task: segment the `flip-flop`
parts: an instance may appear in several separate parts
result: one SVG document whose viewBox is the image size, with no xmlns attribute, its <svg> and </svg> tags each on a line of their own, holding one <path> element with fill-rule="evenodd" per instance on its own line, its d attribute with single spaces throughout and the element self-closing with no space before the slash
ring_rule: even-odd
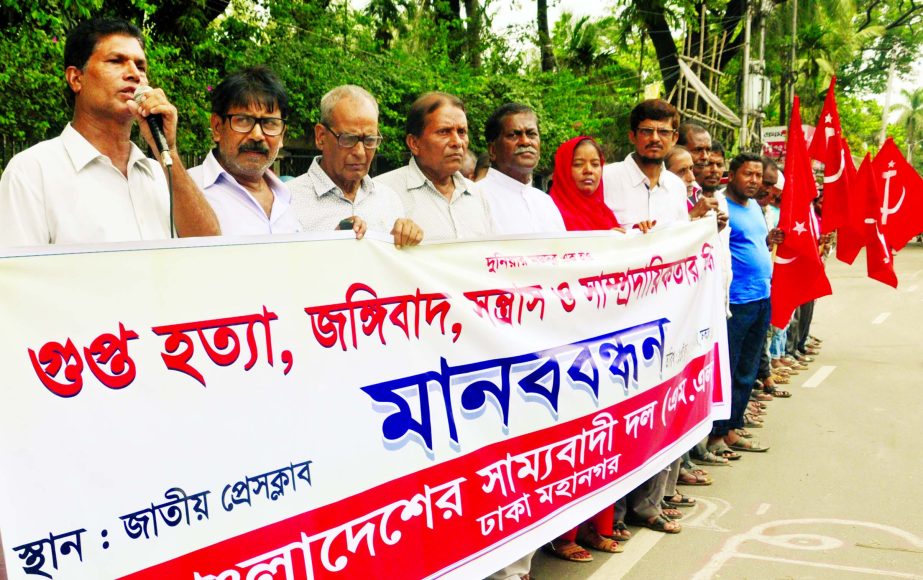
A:
<svg viewBox="0 0 923 580">
<path fill-rule="evenodd" d="M 707 447 L 707 449 L 716 455 L 733 461 L 738 460 L 742 457 L 739 453 L 734 452 L 728 445 L 723 442 L 720 442 Z"/>
<path fill-rule="evenodd" d="M 782 389 L 774 388 L 768 393 L 774 397 L 783 398 L 788 398 L 792 396 L 792 392 Z"/>
<path fill-rule="evenodd" d="M 730 449 L 748 452 L 765 452 L 769 450 L 769 446 L 765 446 L 755 439 L 739 439 L 733 443 L 728 445 Z"/>
</svg>

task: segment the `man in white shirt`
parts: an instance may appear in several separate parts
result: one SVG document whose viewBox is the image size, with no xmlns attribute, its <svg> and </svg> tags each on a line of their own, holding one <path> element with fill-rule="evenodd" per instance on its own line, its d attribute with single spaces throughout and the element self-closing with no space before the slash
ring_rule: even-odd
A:
<svg viewBox="0 0 923 580">
<path fill-rule="evenodd" d="M 40 143 L 13 157 L 0 179 L 0 246 L 13 246 L 153 240 L 171 237 L 167 175 L 172 177 L 174 192 L 173 215 L 179 236 L 215 235 L 220 231 L 214 212 L 186 172 L 176 151 L 177 112 L 161 89 L 149 90 L 138 103 L 134 100 L 135 90 L 147 83 L 147 62 L 140 29 L 123 20 L 93 19 L 79 24 L 68 36 L 65 46 L 65 77 L 74 108 L 73 118 L 59 137 Z M 161 169 L 156 161 L 146 157 L 130 140 L 133 123 L 138 122 L 143 137 L 155 152 L 157 148 L 145 118 L 159 114 L 174 164 Z"/>
<path fill-rule="evenodd" d="M 487 196 L 498 233 L 510 234 L 566 231 L 565 225 L 558 209 L 547 194 L 532 186 L 532 174 L 539 161 L 541 141 L 536 113 L 530 107 L 517 103 L 507 103 L 495 110 L 485 123 L 485 136 L 491 161 L 491 166 L 485 178 L 477 185 Z"/>
<path fill-rule="evenodd" d="M 651 99 L 638 104 L 630 114 L 630 130 L 628 136 L 635 149 L 623 162 L 606 165 L 603 170 L 604 199 L 622 226 L 637 228 L 646 233 L 656 225 L 689 220 L 685 184 L 678 176 L 665 170 L 664 159 L 676 142 L 680 115 L 673 106 L 663 100 Z M 627 506 L 638 524 L 666 533 L 679 533 L 682 525 L 664 515 L 662 505 L 669 470 L 664 470 L 641 484 L 627 496 Z M 621 499 L 616 505 L 616 521 L 624 517 L 625 503 Z"/>
<path fill-rule="evenodd" d="M 484 179 L 478 182 L 478 186 L 486 195 L 498 233 L 507 234 L 557 232 L 566 230 L 563 220 L 555 204 L 548 195 L 532 186 L 532 174 L 540 159 L 540 137 L 537 117 L 533 109 L 520 103 L 506 103 L 494 111 L 485 123 L 485 133 L 491 164 Z M 533 551 L 491 575 L 488 580 L 518 579 L 529 575 Z"/>
<path fill-rule="evenodd" d="M 211 95 L 212 109 L 210 127 L 215 146 L 201 165 L 190 169 L 189 174 L 201 189 L 217 215 L 223 235 L 256 235 L 297 233 L 303 230 L 290 205 L 291 193 L 270 169 L 282 147 L 287 118 L 290 111 L 287 92 L 275 74 L 267 67 L 251 67 L 232 73 L 216 86 Z"/>
<path fill-rule="evenodd" d="M 368 175 L 375 151 L 382 141 L 378 126 L 379 109 L 375 98 L 363 88 L 353 85 L 344 85 L 332 89 L 320 101 L 320 122 L 315 125 L 315 142 L 322 152 L 322 156 L 314 158 L 308 172 L 286 183 L 292 193 L 292 205 L 299 220 L 307 231 L 322 231 L 353 226 L 391 234 L 397 247 L 419 244 L 425 234 L 413 220 L 407 218 L 401 199 L 394 191 L 385 185 L 375 183 Z"/>
<path fill-rule="evenodd" d="M 463 102 L 453 95 L 439 92 L 430 92 L 419 97 L 410 107 L 406 124 L 406 142 L 413 156 L 408 165 L 375 178 L 376 185 L 385 185 L 397 192 L 403 203 L 408 216 L 422 227 L 428 241 L 450 240 L 490 236 L 496 232 L 487 199 L 475 185 L 460 173 L 468 147 L 468 124 Z"/>
<path fill-rule="evenodd" d="M 621 162 L 606 165 L 603 170 L 604 200 L 624 228 L 634 227 L 646 232 L 657 224 L 689 220 L 686 202 L 686 189 L 681 179 L 664 168 L 663 159 L 676 142 L 679 116 L 675 108 L 664 100 L 652 99 L 642 102 L 633 109 L 630 115 L 629 139 L 636 149 Z"/>
</svg>

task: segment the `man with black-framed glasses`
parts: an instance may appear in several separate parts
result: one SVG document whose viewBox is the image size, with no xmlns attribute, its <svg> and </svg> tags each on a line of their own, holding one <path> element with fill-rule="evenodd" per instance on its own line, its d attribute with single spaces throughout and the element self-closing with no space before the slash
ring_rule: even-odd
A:
<svg viewBox="0 0 923 580">
<path fill-rule="evenodd" d="M 624 161 L 606 165 L 603 170 L 603 181 L 604 199 L 622 226 L 637 228 L 644 232 L 659 224 L 663 225 L 669 222 L 688 220 L 685 186 L 680 178 L 665 169 L 663 161 L 678 139 L 679 114 L 675 108 L 667 102 L 659 99 L 650 99 L 640 103 L 630 113 L 628 137 L 635 149 Z"/>
<path fill-rule="evenodd" d="M 290 111 L 287 92 L 278 77 L 268 68 L 259 66 L 242 69 L 228 76 L 212 91 L 211 135 L 216 145 L 201 165 L 190 169 L 189 173 L 202 189 L 219 220 L 223 235 L 256 235 L 297 233 L 304 230 L 291 208 L 291 193 L 270 169 L 282 147 L 287 117 Z"/>
<path fill-rule="evenodd" d="M 405 217 L 404 207 L 397 193 L 386 186 L 374 182 L 368 175 L 376 150 L 383 140 L 378 128 L 378 106 L 374 97 L 363 88 L 353 85 L 343 85 L 333 89 L 322 97 L 320 105 L 320 121 L 314 127 L 315 143 L 323 154 L 314 159 L 308 171 L 287 183 L 292 193 L 294 211 L 307 231 L 321 231 L 344 227 L 363 228 L 391 235 L 397 247 L 420 244 L 424 233 L 417 224 Z"/>
</svg>

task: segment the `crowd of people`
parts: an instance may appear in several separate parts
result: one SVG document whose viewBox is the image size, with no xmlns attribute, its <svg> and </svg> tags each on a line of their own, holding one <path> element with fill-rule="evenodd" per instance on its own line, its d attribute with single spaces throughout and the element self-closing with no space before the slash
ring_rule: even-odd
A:
<svg viewBox="0 0 923 580">
<path fill-rule="evenodd" d="M 214 146 L 201 165 L 186 170 L 179 159 L 164 168 L 129 140 L 135 122 L 152 150 L 158 147 L 146 120 L 153 115 L 161 117 L 168 146 L 175 151 L 178 114 L 162 90 L 154 89 L 135 99 L 136 89 L 147 84 L 145 47 L 139 29 L 124 21 L 97 19 L 79 24 L 66 40 L 64 74 L 74 106 L 73 118 L 58 137 L 35 145 L 12 159 L 0 178 L 0 246 L 16 246 L 153 240 L 179 236 L 284 234 L 349 228 L 359 239 L 368 231 L 387 233 L 399 248 L 429 241 L 583 230 L 649 231 L 673 222 L 713 217 L 722 242 L 732 393 L 731 418 L 715 422 L 709 437 L 601 513 L 545 546 L 552 555 L 574 562 L 592 561 L 592 551 L 621 552 L 631 537 L 629 523 L 672 535 L 682 531 L 682 510 L 696 504 L 676 486 L 711 485 L 713 477 L 702 466 L 720 466 L 741 459 L 743 453 L 769 450 L 750 430 L 762 427 L 768 401 L 792 395 L 779 387 L 811 363 L 821 344 L 809 334 L 813 304 L 802 306 L 786 329 L 769 328 L 771 248 L 785 237 L 776 226 L 783 174 L 773 161 L 745 151 L 728 160 L 724 149 L 701 125 L 682 123 L 676 108 L 661 99 L 644 100 L 631 111 L 627 138 L 634 149 L 624 159 L 607 163 L 601 145 L 590 136 L 575 136 L 557 147 L 549 193 L 537 188 L 533 177 L 543 151 L 538 114 L 526 104 L 506 103 L 496 109 L 482 128 L 488 150 L 478 158 L 468 150 L 469 130 L 464 102 L 449 93 L 429 92 L 419 97 L 408 109 L 405 134 L 410 157 L 406 166 L 375 177 L 368 174 L 381 138 L 377 100 L 365 89 L 350 84 L 332 88 L 322 99 L 313 138 L 320 152 L 306 172 L 285 183 L 270 171 L 284 140 L 290 107 L 288 92 L 271 69 L 258 65 L 232 73 L 212 90 L 210 128 Z M 529 578 L 531 554 L 527 554 L 490 578 Z"/>
</svg>

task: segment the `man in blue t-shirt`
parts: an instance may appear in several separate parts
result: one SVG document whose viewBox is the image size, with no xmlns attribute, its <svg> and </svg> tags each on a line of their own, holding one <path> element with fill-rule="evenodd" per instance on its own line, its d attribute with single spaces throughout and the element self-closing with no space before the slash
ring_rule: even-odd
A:
<svg viewBox="0 0 923 580">
<path fill-rule="evenodd" d="M 758 203 L 753 200 L 759 192 L 762 184 L 763 165 L 759 156 L 751 153 L 741 153 L 730 162 L 726 195 L 729 207 L 730 243 L 733 277 L 729 292 L 731 316 L 728 320 L 728 345 L 732 387 L 731 417 L 727 420 L 715 421 L 707 448 L 718 455 L 733 459 L 740 458 L 734 451 L 765 451 L 769 448 L 754 439 L 744 439 L 734 430 L 744 428 L 744 415 L 758 369 L 761 350 L 764 346 L 770 318 L 770 291 L 771 261 L 769 245 L 782 243 L 784 233 L 777 228 L 769 231 Z"/>
</svg>

